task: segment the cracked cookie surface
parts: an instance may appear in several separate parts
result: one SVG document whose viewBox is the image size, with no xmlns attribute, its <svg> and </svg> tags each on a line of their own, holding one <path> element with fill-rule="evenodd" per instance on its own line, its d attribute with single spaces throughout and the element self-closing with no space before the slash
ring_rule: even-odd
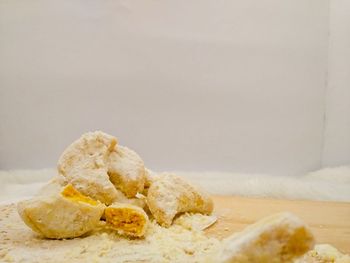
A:
<svg viewBox="0 0 350 263">
<path fill-rule="evenodd" d="M 117 145 L 117 138 L 102 132 L 98 131 L 84 134 L 64 151 L 58 162 L 58 170 L 59 174 L 65 177 L 67 181 L 84 194 L 87 195 L 108 205 L 116 201 L 121 197 L 133 198 L 138 192 L 142 192 L 144 188 L 145 178 L 145 169 L 142 159 L 133 151 L 125 147 Z"/>
<path fill-rule="evenodd" d="M 171 225 L 174 218 L 177 214 L 184 212 L 190 212 L 206 214 L 210 214 L 213 209 L 213 201 L 207 193 L 200 189 L 192 185 L 182 178 L 172 174 L 160 174 L 156 180 L 150 185 L 147 195 L 147 204 L 152 214 L 159 224 L 167 227 Z"/>
</svg>

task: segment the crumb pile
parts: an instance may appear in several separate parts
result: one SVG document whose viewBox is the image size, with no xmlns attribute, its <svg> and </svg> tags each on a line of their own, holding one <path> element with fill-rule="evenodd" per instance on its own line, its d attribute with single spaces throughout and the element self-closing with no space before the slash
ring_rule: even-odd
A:
<svg viewBox="0 0 350 263">
<path fill-rule="evenodd" d="M 0 213 L 2 219 L 0 222 L 0 232 L 2 236 L 0 243 L 0 262 L 7 262 L 123 262 L 214 262 L 220 248 L 220 241 L 214 238 L 210 238 L 206 237 L 201 229 L 204 225 L 213 220 L 213 218 L 198 214 L 194 216 L 193 226 L 191 226 L 191 214 L 184 215 L 186 223 L 185 227 L 177 222 L 168 228 L 162 227 L 153 220 L 150 223 L 144 238 L 137 238 L 133 239 L 118 235 L 115 231 L 106 229 L 106 223 L 101 220 L 98 227 L 89 235 L 72 239 L 50 240 L 41 237 L 35 234 L 21 222 L 14 205 L 10 205 L 1 208 Z"/>
</svg>

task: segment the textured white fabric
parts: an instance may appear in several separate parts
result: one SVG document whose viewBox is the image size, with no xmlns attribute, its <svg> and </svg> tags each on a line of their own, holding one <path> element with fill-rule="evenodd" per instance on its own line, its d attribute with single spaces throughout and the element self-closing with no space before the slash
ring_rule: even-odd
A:
<svg viewBox="0 0 350 263">
<path fill-rule="evenodd" d="M 227 173 L 213 172 L 176 172 L 176 173 L 201 186 L 213 194 L 250 196 L 261 197 L 267 197 L 291 199 L 319 200 L 340 201 L 350 201 L 350 166 L 342 166 L 344 167 L 327 168 L 307 174 L 301 177 L 281 176 L 275 176 L 260 174 Z M 57 172 L 53 169 L 45 169 L 43 170 L 22 170 L 0 171 L 0 203 L 8 203 L 13 202 L 33 196 L 41 186 L 53 177 Z"/>
</svg>

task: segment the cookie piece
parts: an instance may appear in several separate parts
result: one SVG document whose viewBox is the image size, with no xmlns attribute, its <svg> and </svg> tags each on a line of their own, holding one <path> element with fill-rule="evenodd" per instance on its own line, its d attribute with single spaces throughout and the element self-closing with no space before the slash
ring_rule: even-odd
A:
<svg viewBox="0 0 350 263">
<path fill-rule="evenodd" d="M 58 164 L 58 172 L 62 175 L 78 190 L 84 194 L 89 196 L 106 204 L 112 203 L 117 198 L 117 191 L 115 187 L 109 179 L 108 172 L 108 158 L 110 154 L 114 150 L 118 140 L 114 137 L 99 131 L 95 132 L 89 132 L 82 135 L 79 139 L 68 146 L 59 159 Z"/>
<path fill-rule="evenodd" d="M 142 159 L 133 151 L 125 147 L 117 145 L 117 138 L 102 132 L 98 131 L 84 134 L 64 151 L 58 162 L 58 172 L 65 177 L 67 181 L 84 194 L 87 195 L 108 205 L 118 200 L 119 191 L 128 198 L 134 198 L 138 192 L 142 192 L 144 188 L 145 178 L 145 169 Z"/>
<path fill-rule="evenodd" d="M 294 262 L 295 259 L 301 256 L 313 247 L 314 243 L 314 238 L 309 228 L 301 220 L 291 213 L 280 213 L 265 218 L 247 227 L 241 232 L 235 234 L 223 241 L 223 248 L 219 262 L 252 263 L 283 263 Z"/>
<path fill-rule="evenodd" d="M 125 194 L 129 198 L 135 197 L 137 193 L 141 193 L 143 191 L 145 182 L 145 169 L 144 164 L 142 160 L 138 154 L 132 150 L 126 147 L 118 146 L 115 150 L 110 153 L 108 161 L 109 163 L 108 171 L 109 177 L 114 186 Z"/>
<path fill-rule="evenodd" d="M 190 212 L 206 214 L 210 214 L 213 209 L 213 202 L 209 195 L 200 189 L 192 185 L 183 179 L 173 174 L 162 174 L 150 185 L 147 195 L 147 203 L 150 211 L 159 224 L 167 227 L 171 225 L 174 218 L 178 213 L 186 212 Z"/>
<path fill-rule="evenodd" d="M 115 230 L 120 234 L 129 236 L 134 237 L 141 237 L 145 234 L 149 221 L 148 217 L 142 208 L 129 204 L 115 203 L 105 209 L 105 218 L 107 223 L 109 227 Z"/>
<path fill-rule="evenodd" d="M 78 191 L 70 184 L 69 184 L 63 188 L 60 193 L 52 194 L 45 196 L 41 195 L 29 200 L 19 202 L 17 206 L 18 212 L 22 219 L 31 229 L 47 238 L 57 239 L 78 237 L 90 231 L 97 226 L 104 210 L 105 206 L 99 202 L 92 199 L 82 194 Z"/>
</svg>

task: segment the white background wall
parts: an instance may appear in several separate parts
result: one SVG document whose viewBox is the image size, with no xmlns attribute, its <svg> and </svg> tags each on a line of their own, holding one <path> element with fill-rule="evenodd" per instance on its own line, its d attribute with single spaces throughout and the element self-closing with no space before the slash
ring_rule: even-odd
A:
<svg viewBox="0 0 350 263">
<path fill-rule="evenodd" d="M 149 167 L 156 169 L 240 171 L 295 174 L 315 169 L 321 166 L 324 128 L 325 92 L 327 62 L 328 0 L 275 0 L 221 1 L 214 0 L 188 1 L 156 1 L 134 0 L 123 1 L 43 0 L 32 1 L 0 0 L 0 169 L 53 167 L 59 155 L 67 145 L 85 131 L 100 129 L 117 136 L 122 144 L 127 145 L 139 152 Z"/>
<path fill-rule="evenodd" d="M 346 164 L 350 164 L 350 0 L 332 0 L 330 3 L 330 26 L 328 76 L 327 101 L 325 141 L 323 164 L 326 166 L 330 165 L 332 166 Z"/>
</svg>

